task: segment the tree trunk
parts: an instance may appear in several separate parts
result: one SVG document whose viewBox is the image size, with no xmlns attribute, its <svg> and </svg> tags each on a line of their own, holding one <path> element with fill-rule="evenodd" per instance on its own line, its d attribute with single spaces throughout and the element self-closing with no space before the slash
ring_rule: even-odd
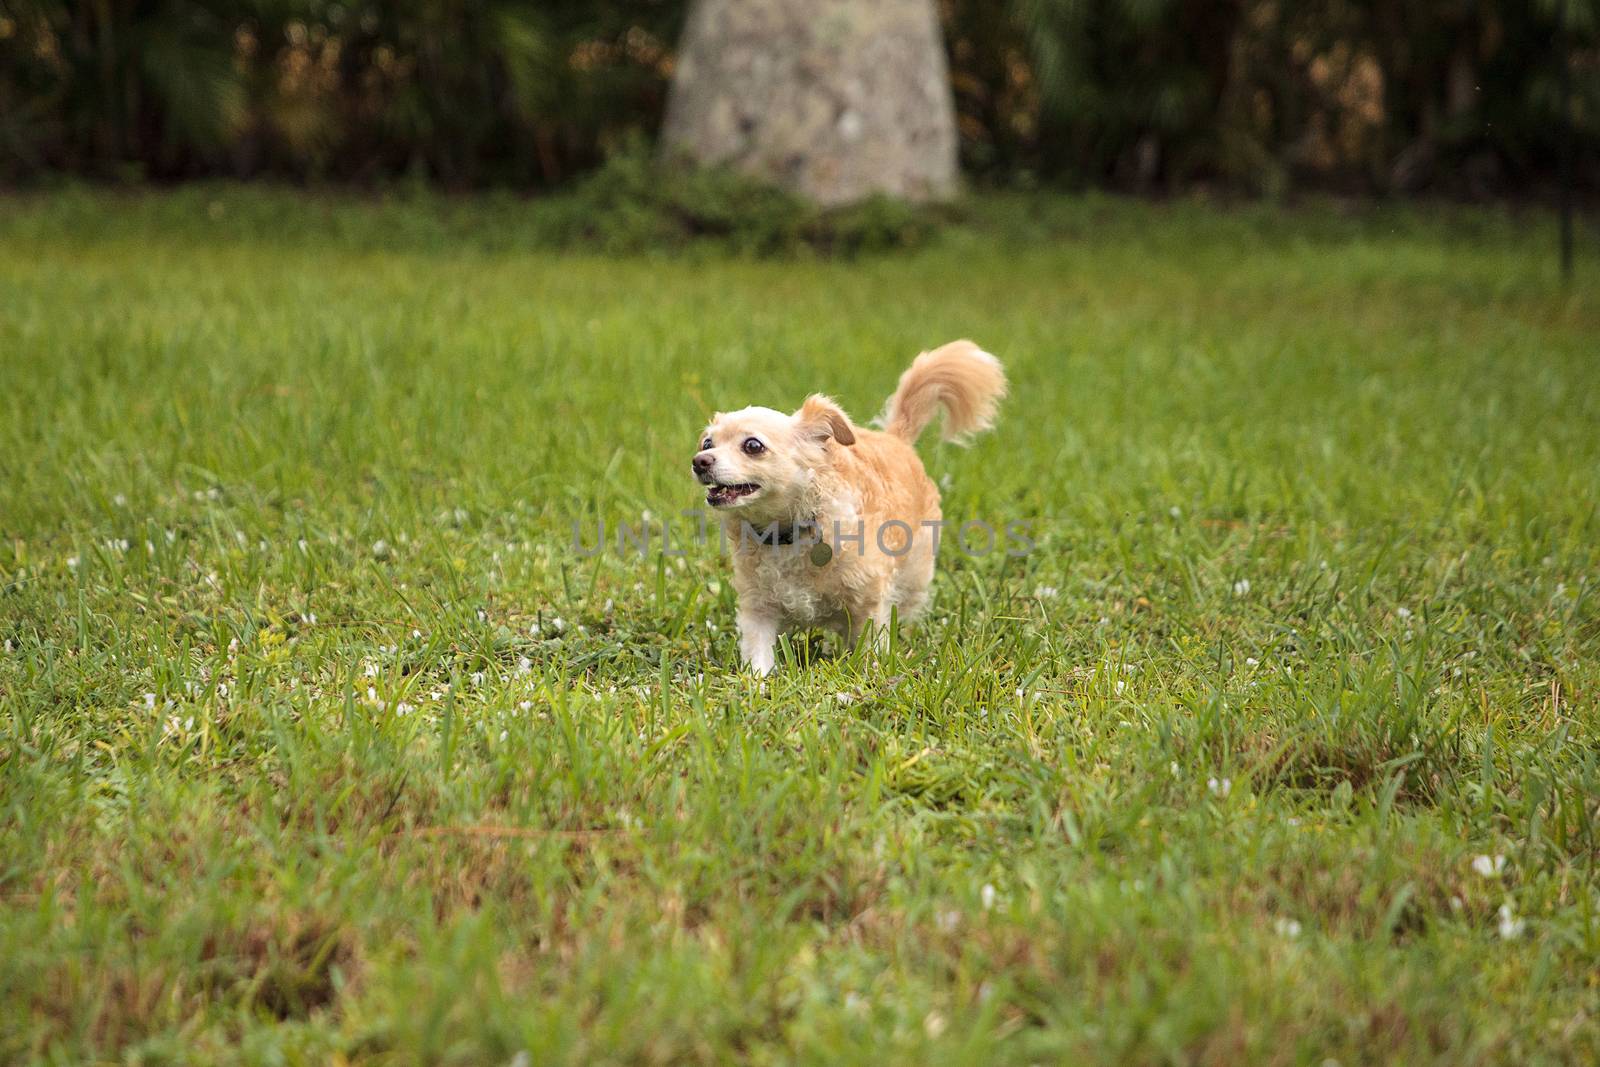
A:
<svg viewBox="0 0 1600 1067">
<path fill-rule="evenodd" d="M 957 171 L 954 107 L 934 0 L 695 0 L 680 46 L 663 135 L 665 149 L 704 164 L 728 164 L 828 205 L 848 203 L 878 192 L 915 200 L 944 198 L 956 191 Z"/>
</svg>

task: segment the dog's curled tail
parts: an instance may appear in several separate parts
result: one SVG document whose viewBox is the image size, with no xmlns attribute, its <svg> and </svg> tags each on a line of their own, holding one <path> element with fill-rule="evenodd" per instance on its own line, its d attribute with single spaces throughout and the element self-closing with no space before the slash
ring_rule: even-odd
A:
<svg viewBox="0 0 1600 1067">
<path fill-rule="evenodd" d="M 943 439 L 956 441 L 989 428 L 994 422 L 997 406 L 1007 392 L 1006 378 L 998 360 L 969 340 L 957 340 L 919 355 L 902 375 L 895 392 L 887 402 L 884 421 L 886 432 L 914 442 L 943 406 L 945 413 Z"/>
</svg>

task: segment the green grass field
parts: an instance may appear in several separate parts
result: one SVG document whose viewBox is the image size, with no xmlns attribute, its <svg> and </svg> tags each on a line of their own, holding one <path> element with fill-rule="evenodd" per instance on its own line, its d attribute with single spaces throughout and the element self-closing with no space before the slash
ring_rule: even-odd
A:
<svg viewBox="0 0 1600 1067">
<path fill-rule="evenodd" d="M 367 202 L 201 187 L 142 198 L 72 191 L 0 204 L 0 1062 L 197 1063 L 1593 1063 L 1600 1052 L 1600 309 L 1592 257 L 1568 291 L 1555 280 L 1550 219 L 1458 210 L 1214 208 L 1083 199 L 993 201 L 928 248 L 881 259 L 752 261 L 715 253 L 609 259 L 537 250 L 537 208 L 511 200 Z M 801 641 L 764 685 L 737 671 L 731 587 L 716 551 L 580 554 L 572 528 L 674 515 L 701 502 L 687 463 L 710 410 L 830 391 L 864 421 L 917 349 L 970 335 L 1005 360 L 1014 387 L 997 430 L 966 450 L 924 441 L 950 518 L 1032 522 L 1032 553 L 944 556 L 931 621 L 877 658 Z"/>
</svg>

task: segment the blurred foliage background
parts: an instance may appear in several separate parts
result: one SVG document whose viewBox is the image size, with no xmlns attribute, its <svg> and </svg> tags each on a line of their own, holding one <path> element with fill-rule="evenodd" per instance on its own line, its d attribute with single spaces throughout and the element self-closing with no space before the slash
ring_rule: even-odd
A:
<svg viewBox="0 0 1600 1067">
<path fill-rule="evenodd" d="M 217 176 L 373 183 L 416 177 L 449 188 L 549 188 L 589 171 L 623 146 L 654 135 L 664 108 L 676 41 L 691 0 L 345 0 L 0 0 L 0 181 L 19 183 L 61 174 L 134 181 Z M 1559 94 L 1563 0 L 940 0 L 967 175 L 994 186 L 1092 185 L 1153 193 L 1197 187 L 1273 195 L 1298 187 L 1381 194 L 1425 191 L 1472 197 L 1536 195 L 1553 185 L 1563 132 Z M 1571 58 L 1576 179 L 1591 194 L 1600 183 L 1600 0 L 1565 0 L 1566 49 Z"/>
</svg>

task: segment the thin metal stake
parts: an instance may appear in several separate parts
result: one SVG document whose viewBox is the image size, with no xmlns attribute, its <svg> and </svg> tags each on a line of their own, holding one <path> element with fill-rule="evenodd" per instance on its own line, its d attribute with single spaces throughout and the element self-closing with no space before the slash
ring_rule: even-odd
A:
<svg viewBox="0 0 1600 1067">
<path fill-rule="evenodd" d="M 1568 14 L 1571 0 L 1561 0 L 1559 11 L 1560 22 L 1558 32 L 1559 94 L 1561 109 L 1559 171 L 1560 255 L 1561 276 L 1565 282 L 1571 282 L 1574 267 L 1573 262 L 1572 145 L 1575 136 L 1572 113 L 1569 32 Z"/>
</svg>

